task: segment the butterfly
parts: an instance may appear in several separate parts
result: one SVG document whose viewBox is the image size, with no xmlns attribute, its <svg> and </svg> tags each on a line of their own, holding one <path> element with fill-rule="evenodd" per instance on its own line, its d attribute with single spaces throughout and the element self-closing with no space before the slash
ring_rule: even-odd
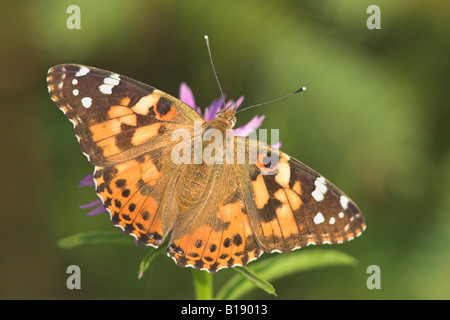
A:
<svg viewBox="0 0 450 320">
<path fill-rule="evenodd" d="M 366 227 L 362 213 L 353 201 L 329 181 L 306 165 L 275 148 L 249 137 L 227 136 L 227 141 L 238 147 L 230 155 L 235 160 L 241 149 L 247 156 L 254 146 L 258 151 L 256 161 L 226 163 L 201 161 L 176 163 L 173 159 L 173 149 L 180 145 L 180 140 L 172 139 L 175 132 L 188 132 L 193 138 L 183 145 L 194 152 L 187 160 L 195 157 L 195 123 L 199 124 L 202 135 L 214 129 L 224 133 L 231 129 L 236 121 L 234 107 L 229 107 L 219 112 L 213 120 L 207 121 L 192 107 L 164 92 L 125 76 L 91 67 L 72 64 L 54 66 L 49 70 L 47 79 L 49 95 L 74 126 L 75 134 L 82 152 L 95 167 L 93 174 L 96 192 L 110 215 L 112 224 L 121 228 L 126 233 L 134 236 L 139 244 L 158 247 L 168 238 L 167 254 L 181 267 L 188 266 L 213 273 L 223 268 L 246 265 L 264 252 L 285 252 L 311 245 L 344 243 L 360 235 Z M 210 145 L 201 140 L 200 150 L 204 151 Z M 268 158 L 277 160 L 267 163 Z"/>
</svg>

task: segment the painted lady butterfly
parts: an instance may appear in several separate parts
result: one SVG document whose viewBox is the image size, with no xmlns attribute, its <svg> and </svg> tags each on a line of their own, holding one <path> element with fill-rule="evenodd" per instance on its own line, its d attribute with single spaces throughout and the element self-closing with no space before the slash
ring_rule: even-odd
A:
<svg viewBox="0 0 450 320">
<path fill-rule="evenodd" d="M 170 233 L 167 254 L 181 267 L 189 266 L 213 272 L 225 267 L 242 266 L 257 258 L 264 252 L 284 252 L 310 245 L 343 243 L 360 235 L 365 229 L 364 219 L 358 207 L 342 192 L 322 176 L 292 157 L 261 142 L 244 137 L 232 137 L 236 145 L 242 146 L 247 154 L 252 147 L 257 147 L 261 156 L 256 163 L 232 164 L 225 163 L 175 164 L 171 158 L 172 150 L 178 141 L 172 141 L 172 133 L 180 128 L 193 134 L 195 121 L 201 122 L 203 133 L 211 128 L 224 132 L 235 124 L 235 110 L 231 107 L 217 114 L 213 121 L 205 121 L 197 111 L 179 100 L 161 91 L 132 79 L 113 73 L 86 66 L 66 64 L 50 68 L 47 79 L 50 96 L 73 124 L 81 150 L 95 167 L 94 176 L 97 194 L 110 214 L 112 223 L 135 237 L 140 244 L 159 247 Z M 267 174 L 268 167 L 264 157 L 276 152 L 278 158 L 273 174 Z"/>
</svg>

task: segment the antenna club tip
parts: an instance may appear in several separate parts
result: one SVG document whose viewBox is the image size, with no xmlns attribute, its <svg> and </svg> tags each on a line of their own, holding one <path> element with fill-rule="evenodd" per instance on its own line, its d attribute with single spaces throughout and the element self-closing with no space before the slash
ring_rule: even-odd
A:
<svg viewBox="0 0 450 320">
<path fill-rule="evenodd" d="M 307 88 L 305 87 L 301 87 L 301 88 L 294 92 L 294 93 L 298 93 L 304 91 L 306 91 Z"/>
</svg>

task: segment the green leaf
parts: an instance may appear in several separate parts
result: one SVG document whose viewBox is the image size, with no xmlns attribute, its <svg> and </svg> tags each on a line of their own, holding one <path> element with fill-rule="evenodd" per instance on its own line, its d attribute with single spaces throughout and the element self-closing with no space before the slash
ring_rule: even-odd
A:
<svg viewBox="0 0 450 320">
<path fill-rule="evenodd" d="M 196 299 L 199 300 L 212 300 L 213 298 L 213 284 L 212 275 L 206 271 L 204 270 L 192 270 L 193 274 L 194 283 Z"/>
<path fill-rule="evenodd" d="M 277 296 L 274 289 L 273 285 L 269 283 L 269 282 L 262 278 L 253 271 L 250 269 L 246 267 L 237 267 L 233 268 L 233 270 L 240 274 L 256 286 L 260 288 L 270 294 Z"/>
<path fill-rule="evenodd" d="M 140 264 L 139 269 L 138 279 L 141 279 L 144 273 L 149 267 L 150 265 L 153 261 L 159 254 L 163 252 L 163 248 L 161 247 L 159 247 L 159 248 L 151 250 L 150 250 L 142 260 Z"/>
<path fill-rule="evenodd" d="M 122 233 L 113 231 L 92 231 L 88 232 L 84 232 L 73 235 L 62 239 L 58 242 L 58 246 L 65 249 L 80 246 L 86 244 L 125 244 L 129 245 L 133 243 L 130 238 L 123 235 Z"/>
<path fill-rule="evenodd" d="M 318 249 L 314 250 L 299 251 L 271 257 L 252 264 L 246 268 L 258 275 L 258 279 L 265 279 L 264 282 L 273 281 L 296 273 L 324 267 L 343 265 L 354 266 L 357 262 L 354 258 L 343 252 L 331 249 L 329 250 Z M 238 299 L 252 290 L 256 288 L 255 283 L 248 281 L 248 277 L 243 278 L 241 275 L 235 275 L 226 283 L 216 295 L 216 299 L 221 300 L 227 300 Z"/>
</svg>

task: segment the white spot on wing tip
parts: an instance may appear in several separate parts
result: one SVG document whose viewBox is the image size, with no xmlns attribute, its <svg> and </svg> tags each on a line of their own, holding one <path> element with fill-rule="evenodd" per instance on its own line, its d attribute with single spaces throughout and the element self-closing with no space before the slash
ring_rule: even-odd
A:
<svg viewBox="0 0 450 320">
<path fill-rule="evenodd" d="M 327 190 L 325 178 L 321 177 L 320 177 L 316 179 L 314 185 L 315 183 L 316 188 L 318 189 L 324 194 L 326 193 L 328 189 Z"/>
<path fill-rule="evenodd" d="M 104 94 L 112 94 L 112 90 L 113 86 L 105 84 L 99 86 L 99 91 Z"/>
<path fill-rule="evenodd" d="M 117 74 L 112 74 L 109 76 L 104 78 L 103 83 L 103 84 L 99 86 L 99 91 L 104 94 L 112 94 L 112 90 L 114 86 L 117 86 L 120 82 L 120 76 Z"/>
<path fill-rule="evenodd" d="M 90 69 L 86 67 L 83 66 L 81 67 L 80 68 L 75 75 L 75 77 L 77 77 L 84 76 L 90 72 Z"/>
<path fill-rule="evenodd" d="M 324 196 L 328 190 L 327 186 L 326 185 L 326 181 L 324 177 L 320 176 L 314 181 L 315 189 L 311 194 L 316 201 L 319 202 L 323 200 L 324 200 Z"/>
<path fill-rule="evenodd" d="M 83 107 L 87 108 L 91 107 L 92 103 L 92 98 L 88 97 L 85 97 L 81 99 L 81 104 L 82 102 Z"/>
<path fill-rule="evenodd" d="M 315 224 L 320 224 L 324 222 L 325 220 L 325 219 L 322 213 L 320 212 L 318 212 L 314 218 L 313 220 Z"/>
<path fill-rule="evenodd" d="M 319 191 L 321 190 L 315 189 L 311 194 L 316 201 L 319 202 L 323 200 L 324 199 L 324 195 Z"/>
<path fill-rule="evenodd" d="M 347 210 L 349 202 L 349 199 L 346 197 L 342 195 L 340 198 L 340 203 L 343 209 L 346 210 Z"/>
</svg>

